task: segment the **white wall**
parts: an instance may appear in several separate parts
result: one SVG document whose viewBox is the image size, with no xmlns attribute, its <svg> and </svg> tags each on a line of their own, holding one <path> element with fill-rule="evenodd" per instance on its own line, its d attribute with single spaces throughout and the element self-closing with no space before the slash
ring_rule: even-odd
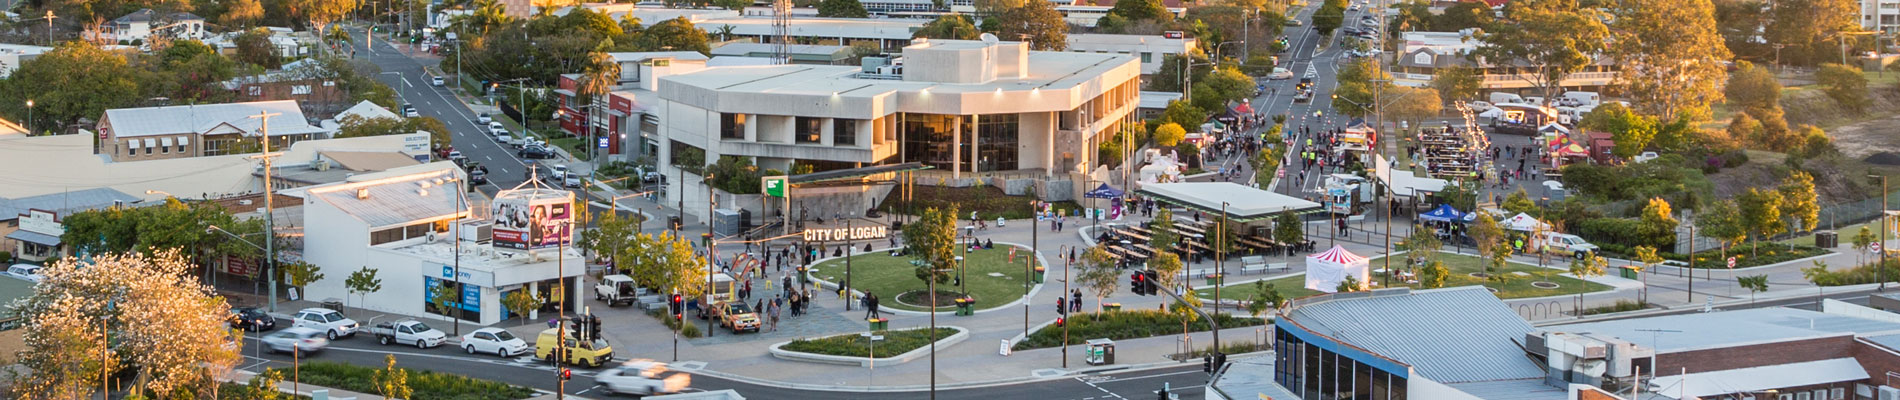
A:
<svg viewBox="0 0 1900 400">
<path fill-rule="evenodd" d="M 305 233 L 303 253 L 306 261 L 321 268 L 325 278 L 305 287 L 304 298 L 319 301 L 329 298 L 344 299 L 349 306 L 359 306 L 364 304 L 361 299 L 349 294 L 343 283 L 349 274 L 364 266 L 371 266 L 365 250 L 369 240 L 368 227 L 362 222 L 349 215 L 322 199 L 304 202 L 303 223 Z M 387 290 L 397 288 L 387 277 L 396 271 L 381 271 L 378 276 L 386 278 L 383 286 Z M 387 269 L 381 265 L 373 265 L 374 268 Z"/>
</svg>

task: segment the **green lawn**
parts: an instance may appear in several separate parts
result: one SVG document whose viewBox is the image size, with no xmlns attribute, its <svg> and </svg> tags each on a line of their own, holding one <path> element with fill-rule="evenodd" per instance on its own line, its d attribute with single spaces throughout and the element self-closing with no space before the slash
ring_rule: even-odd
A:
<svg viewBox="0 0 1900 400">
<path fill-rule="evenodd" d="M 999 245 L 993 249 L 972 251 L 966 254 L 965 286 L 970 294 L 977 299 L 976 308 L 981 309 L 1016 300 L 1023 296 L 1025 273 L 1025 258 L 1031 254 L 1027 248 L 1020 248 L 1013 263 L 1008 261 L 1008 246 Z M 882 300 L 879 306 L 914 311 L 927 311 L 929 306 L 910 306 L 895 301 L 899 293 L 927 289 L 925 282 L 916 277 L 910 257 L 893 257 L 886 251 L 851 256 L 851 268 L 853 289 L 876 294 Z M 846 272 L 844 259 L 833 259 L 818 264 L 813 274 L 820 279 L 840 283 Z M 947 284 L 938 284 L 939 291 L 958 291 L 958 287 Z M 954 310 L 954 304 L 940 304 L 938 310 L 943 311 Z M 1002 276 L 991 276 L 992 272 Z"/>
<path fill-rule="evenodd" d="M 1844 226 L 1834 229 L 1839 235 L 1839 240 L 1842 245 L 1852 246 L 1853 238 L 1863 226 L 1869 227 L 1874 234 L 1878 237 L 1879 233 L 1878 227 L 1870 226 L 1870 222 Z M 1814 246 L 1815 242 L 1815 235 L 1811 233 L 1788 239 L 1776 241 L 1776 243 L 1789 244 L 1793 244 L 1803 246 Z"/>
<path fill-rule="evenodd" d="M 1506 299 L 1564 295 L 1610 290 L 1610 286 L 1557 275 L 1564 272 L 1557 270 L 1548 270 L 1551 282 L 1557 283 L 1559 288 L 1547 289 L 1532 286 L 1533 282 L 1540 281 L 1543 273 L 1538 267 L 1519 264 L 1508 264 L 1501 273 L 1509 279 L 1503 282 L 1492 282 L 1470 276 L 1470 273 L 1481 272 L 1483 259 L 1472 256 L 1440 253 L 1438 257 L 1451 271 L 1451 276 L 1446 279 L 1445 288 L 1480 284 L 1498 290 L 1498 297 Z M 1301 275 L 1268 281 L 1275 289 L 1288 298 L 1296 298 L 1320 293 L 1304 288 L 1305 277 Z M 1254 293 L 1252 283 L 1225 286 L 1220 293 L 1222 299 L 1248 300 Z M 1204 298 L 1213 298 L 1213 289 L 1199 289 L 1196 294 Z M 1370 264 L 1374 270 L 1383 265 L 1383 257 L 1371 259 Z M 1533 276 L 1515 276 L 1511 272 L 1526 272 Z M 1383 277 L 1376 275 L 1371 278 L 1376 282 L 1383 282 Z M 1402 258 L 1395 258 L 1392 265 L 1401 265 Z M 1394 286 L 1402 284 L 1394 280 Z M 1417 289 L 1417 285 L 1406 285 Z"/>
</svg>

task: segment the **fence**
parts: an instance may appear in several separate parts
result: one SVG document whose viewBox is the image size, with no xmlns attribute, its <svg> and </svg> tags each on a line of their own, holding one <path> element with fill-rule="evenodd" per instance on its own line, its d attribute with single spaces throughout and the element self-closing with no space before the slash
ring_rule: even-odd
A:
<svg viewBox="0 0 1900 400">
<path fill-rule="evenodd" d="M 1886 194 L 1884 199 L 1878 196 L 1851 202 L 1823 204 L 1818 214 L 1819 218 L 1816 229 L 1823 229 L 1832 230 L 1845 226 L 1863 222 L 1871 221 L 1879 217 L 1883 209 L 1883 199 L 1889 206 L 1900 205 L 1900 191 L 1894 191 Z"/>
</svg>

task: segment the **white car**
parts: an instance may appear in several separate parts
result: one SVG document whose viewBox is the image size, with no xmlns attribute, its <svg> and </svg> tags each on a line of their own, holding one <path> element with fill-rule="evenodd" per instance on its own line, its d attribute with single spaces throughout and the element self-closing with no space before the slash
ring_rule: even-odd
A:
<svg viewBox="0 0 1900 400">
<path fill-rule="evenodd" d="M 595 376 L 595 381 L 604 386 L 607 392 L 645 395 L 680 392 L 690 386 L 691 376 L 681 372 L 668 372 L 666 364 L 647 359 L 636 359 L 628 361 L 617 367 L 602 372 Z"/>
<path fill-rule="evenodd" d="M 1279 68 L 1275 67 L 1268 77 L 1271 80 L 1284 80 L 1293 78 L 1293 74 L 1290 70 L 1283 68 Z"/>
<path fill-rule="evenodd" d="M 444 86 L 444 80 L 441 76 L 431 77 L 431 82 L 433 86 Z"/>
<path fill-rule="evenodd" d="M 582 177 L 578 174 L 571 173 L 564 175 L 562 182 L 563 186 L 569 188 L 581 188 L 584 184 Z"/>
<path fill-rule="evenodd" d="M 293 319 L 293 327 L 300 327 L 313 329 L 324 333 L 328 339 L 335 340 L 340 337 L 353 336 L 360 326 L 357 321 L 346 317 L 338 311 L 325 308 L 306 308 L 298 312 Z"/>
<path fill-rule="evenodd" d="M 512 335 L 509 331 L 498 328 L 481 328 L 461 337 L 462 348 L 470 354 L 485 353 L 494 354 L 500 357 L 510 357 L 531 352 L 532 350 L 524 340 Z"/>
<path fill-rule="evenodd" d="M 299 355 L 321 351 L 330 343 L 323 337 L 324 331 L 299 326 L 285 329 L 266 335 L 259 340 L 273 352 L 292 353 Z"/>
<path fill-rule="evenodd" d="M 499 135 L 508 133 L 507 129 L 499 122 L 490 120 L 491 121 L 486 122 L 488 129 L 492 134 Z"/>
<path fill-rule="evenodd" d="M 40 273 L 42 266 L 27 264 L 15 264 L 8 268 L 7 275 L 31 282 L 40 282 L 45 277 Z"/>
<path fill-rule="evenodd" d="M 568 176 L 569 168 L 565 165 L 553 165 L 549 178 L 559 182 Z"/>
<path fill-rule="evenodd" d="M 410 118 L 416 118 L 420 116 L 416 108 L 412 105 L 403 105 L 403 113 L 405 117 Z"/>
<path fill-rule="evenodd" d="M 411 319 L 399 321 L 382 323 L 368 329 L 369 333 L 375 335 L 381 345 L 400 344 L 412 345 L 424 349 L 438 346 L 446 342 L 446 333 L 428 326 L 422 322 Z"/>
<path fill-rule="evenodd" d="M 478 114 L 477 121 L 483 124 L 487 124 L 494 121 L 493 120 L 489 113 L 482 113 Z"/>
<path fill-rule="evenodd" d="M 1553 232 L 1543 232 L 1542 243 L 1550 252 L 1558 254 L 1568 253 L 1578 259 L 1583 259 L 1594 254 L 1599 247 L 1589 243 L 1579 236 Z"/>
<path fill-rule="evenodd" d="M 1348 10 L 1351 11 L 1357 11 L 1361 9 L 1361 6 L 1358 4 L 1353 4 L 1349 6 Z"/>
</svg>

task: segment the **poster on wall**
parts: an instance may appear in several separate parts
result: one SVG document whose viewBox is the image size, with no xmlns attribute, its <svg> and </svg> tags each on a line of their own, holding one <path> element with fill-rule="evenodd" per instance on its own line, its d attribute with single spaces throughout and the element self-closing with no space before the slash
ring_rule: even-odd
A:
<svg viewBox="0 0 1900 400">
<path fill-rule="evenodd" d="M 494 245 L 499 248 L 529 250 L 551 248 L 565 244 L 571 239 L 571 224 L 573 217 L 571 195 L 567 198 L 552 196 L 534 196 L 532 192 L 524 196 L 517 193 L 500 193 L 493 202 L 495 223 L 493 230 Z"/>
</svg>

